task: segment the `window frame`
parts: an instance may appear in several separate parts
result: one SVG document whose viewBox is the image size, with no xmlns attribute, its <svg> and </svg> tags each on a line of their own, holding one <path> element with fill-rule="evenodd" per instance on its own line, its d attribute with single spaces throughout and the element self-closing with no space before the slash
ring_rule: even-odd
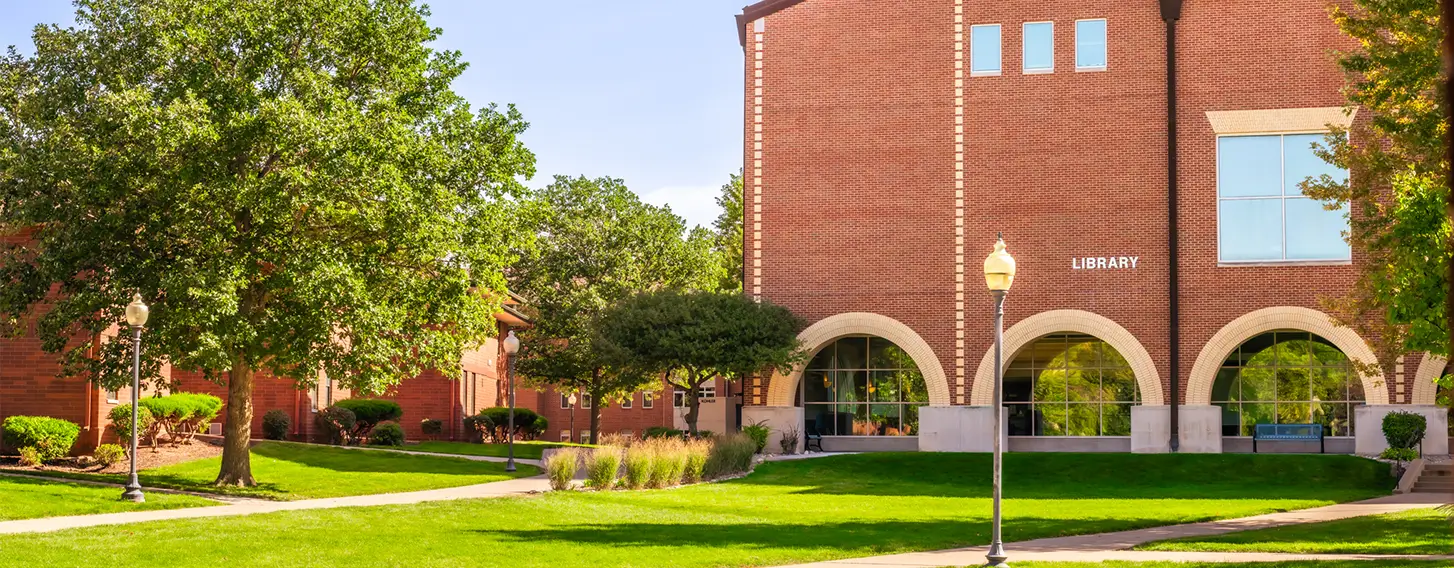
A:
<svg viewBox="0 0 1454 568">
<path fill-rule="evenodd" d="M 559 393 L 560 397 L 560 409 L 571 409 L 571 405 L 569 403 L 569 393 Z"/>
<path fill-rule="evenodd" d="M 998 23 L 985 23 L 969 25 L 969 51 L 968 64 L 970 77 L 983 77 L 1002 76 L 1004 68 L 1004 44 L 1003 25 Z M 974 66 L 974 36 L 976 28 L 994 28 L 998 30 L 996 62 L 997 64 L 995 70 L 975 71 Z"/>
<path fill-rule="evenodd" d="M 642 394 L 642 409 L 654 409 L 654 393 L 645 391 Z"/>
<path fill-rule="evenodd" d="M 635 394 L 634 392 L 627 395 L 622 401 L 619 408 L 626 409 L 630 409 L 633 407 Z"/>
<path fill-rule="evenodd" d="M 1109 31 L 1109 22 L 1108 18 L 1090 18 L 1078 19 L 1074 21 L 1075 72 L 1100 72 L 1107 71 L 1109 66 L 1109 46 L 1110 42 Z M 1103 22 L 1105 31 L 1103 45 L 1104 57 L 1105 63 L 1098 66 L 1084 66 L 1080 65 L 1079 57 L 1081 48 L 1080 37 L 1080 24 L 1083 22 Z"/>
<path fill-rule="evenodd" d="M 1320 259 L 1288 259 L 1287 203 L 1288 199 L 1305 199 L 1319 201 L 1305 196 L 1288 196 L 1286 187 L 1282 187 L 1282 194 L 1278 196 L 1247 196 L 1224 198 L 1222 194 L 1221 142 L 1225 138 L 1266 137 L 1275 136 L 1279 138 L 1280 163 L 1282 181 L 1286 184 L 1287 155 L 1285 138 L 1289 136 L 1322 135 L 1330 134 L 1328 130 L 1300 130 L 1275 132 L 1255 132 L 1216 134 L 1214 138 L 1214 196 L 1216 211 L 1216 253 L 1218 267 L 1297 266 L 1343 266 L 1352 264 L 1352 252 L 1350 244 L 1348 258 Z M 1230 260 L 1223 258 L 1222 237 L 1223 233 L 1222 220 L 1224 201 L 1254 201 L 1275 199 L 1281 204 L 1282 259 Z"/>
<path fill-rule="evenodd" d="M 1055 71 L 1055 22 L 1050 20 L 1043 21 L 1030 21 L 1022 23 L 1022 32 L 1021 41 L 1022 47 L 1021 52 L 1022 74 L 1027 75 L 1053 74 Z M 1030 25 L 1050 25 L 1050 66 L 1047 68 L 1029 68 L 1027 65 L 1027 41 L 1028 35 L 1026 32 Z"/>
</svg>

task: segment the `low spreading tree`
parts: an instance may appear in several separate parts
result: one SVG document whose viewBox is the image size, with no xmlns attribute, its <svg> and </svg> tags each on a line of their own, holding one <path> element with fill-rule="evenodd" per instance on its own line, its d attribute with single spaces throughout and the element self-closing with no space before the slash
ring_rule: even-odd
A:
<svg viewBox="0 0 1454 568">
<path fill-rule="evenodd" d="M 802 322 L 787 309 L 737 293 L 671 290 L 667 289 L 639 294 L 613 307 L 600 320 L 598 342 L 614 359 L 645 367 L 664 376 L 669 384 L 685 393 L 688 410 L 685 419 L 691 432 L 696 434 L 700 407 L 700 387 L 708 381 L 720 377 L 730 382 L 777 371 L 787 371 L 804 357 L 797 334 Z"/>
<path fill-rule="evenodd" d="M 255 377 L 261 372 L 309 387 L 323 373 L 355 392 L 377 392 L 432 368 L 456 375 L 462 353 L 493 335 L 510 251 L 519 244 L 507 203 L 523 189 L 516 180 L 533 174 L 534 158 L 516 138 L 527 126 L 515 109 L 473 108 L 449 88 L 465 69 L 459 53 L 433 48 L 441 33 L 427 24 L 428 10 L 410 0 L 77 0 L 76 27 L 37 26 L 33 58 L 11 51 L 0 60 L 0 234 L 22 235 L 0 246 L 0 332 L 38 334 L 46 350 L 64 355 L 63 376 L 86 376 L 111 389 L 129 379 L 129 333 L 94 348 L 88 341 L 123 323 L 123 308 L 138 291 L 152 304 L 143 367 L 150 381 L 163 384 L 162 362 L 227 385 L 225 442 L 218 485 L 255 485 L 249 458 Z"/>
</svg>

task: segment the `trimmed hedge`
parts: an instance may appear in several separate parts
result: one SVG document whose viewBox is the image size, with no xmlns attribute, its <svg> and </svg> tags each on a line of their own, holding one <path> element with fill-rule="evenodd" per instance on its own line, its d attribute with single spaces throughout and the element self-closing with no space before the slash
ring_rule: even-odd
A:
<svg viewBox="0 0 1454 568">
<path fill-rule="evenodd" d="M 1427 419 L 1423 415 L 1404 411 L 1395 411 L 1384 416 L 1382 423 L 1382 430 L 1389 447 L 1395 449 L 1413 449 L 1424 439 L 1427 429 Z"/>
<path fill-rule="evenodd" d="M 320 431 L 326 438 L 325 442 L 336 445 L 345 445 L 350 442 L 351 434 L 355 427 L 357 420 L 355 414 L 350 410 L 336 406 L 331 406 L 315 414 L 315 421 Z"/>
<path fill-rule="evenodd" d="M 108 414 L 109 424 L 123 445 L 130 445 L 131 431 L 132 424 L 130 403 L 114 407 Z M 155 448 L 156 438 L 162 425 L 156 422 L 147 406 L 139 406 L 137 421 L 141 436 L 137 444 L 148 442 Z"/>
<path fill-rule="evenodd" d="M 384 422 L 375 427 L 369 436 L 368 441 L 369 445 L 382 446 L 392 446 L 396 447 L 403 446 L 405 441 L 405 434 L 402 428 L 398 423 L 392 422 Z"/>
<path fill-rule="evenodd" d="M 43 462 L 59 459 L 68 455 L 80 431 L 79 425 L 65 420 L 41 416 L 11 416 L 0 424 L 0 437 L 7 446 L 18 450 L 30 449 L 37 453 L 39 461 Z"/>
<path fill-rule="evenodd" d="M 355 416 L 356 422 L 350 437 L 356 440 L 360 440 L 368 436 L 371 431 L 381 423 L 387 421 L 398 421 L 403 415 L 403 409 L 396 401 L 383 399 L 345 399 L 335 403 L 335 407 L 346 409 L 352 412 Z"/>
<path fill-rule="evenodd" d="M 286 441 L 291 427 L 291 417 L 283 410 L 275 409 L 269 411 L 264 415 L 262 423 L 265 438 L 271 440 Z"/>
<path fill-rule="evenodd" d="M 486 442 L 500 443 L 507 439 L 510 411 L 509 407 L 496 407 L 482 410 L 479 414 L 465 418 L 465 427 L 479 431 Z M 516 439 L 534 440 L 549 430 L 549 421 L 528 408 L 515 408 L 514 421 Z"/>
<path fill-rule="evenodd" d="M 156 421 L 166 430 L 169 441 L 174 445 L 188 442 L 219 414 L 223 406 L 222 399 L 212 395 L 195 393 L 178 393 L 166 396 L 144 398 L 139 401 L 140 406 L 149 410 Z"/>
</svg>

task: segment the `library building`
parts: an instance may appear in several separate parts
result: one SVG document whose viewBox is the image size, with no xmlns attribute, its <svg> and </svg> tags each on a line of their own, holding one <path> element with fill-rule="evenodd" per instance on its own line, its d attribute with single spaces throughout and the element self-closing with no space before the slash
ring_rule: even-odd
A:
<svg viewBox="0 0 1454 568">
<path fill-rule="evenodd" d="M 788 307 L 809 324 L 799 337 L 812 354 L 797 369 L 743 384 L 742 423 L 764 421 L 826 451 L 989 451 L 994 438 L 994 302 L 981 270 L 1000 233 L 1019 266 L 1004 307 L 1003 358 L 1005 432 L 1009 451 L 1139 452 L 1312 452 L 1376 454 L 1385 447 L 1379 424 L 1389 411 L 1411 411 L 1430 418 L 1424 454 L 1448 454 L 1447 413 L 1436 405 L 1435 378 L 1446 372 L 1447 360 L 1417 352 L 1379 363 L 1368 338 L 1337 322 L 1323 305 L 1349 292 L 1365 255 L 1347 244 L 1348 213 L 1304 196 L 1300 185 L 1311 176 L 1348 176 L 1315 153 L 1331 129 L 1351 127 L 1361 118 L 1340 93 L 1347 80 L 1333 54 L 1358 47 L 1336 29 L 1324 0 L 1189 0 L 968 2 L 964 0 L 769 0 L 746 7 L 736 21 L 744 56 L 744 285 L 748 294 Z M 1266 424 L 1312 434 L 1301 440 L 1258 440 Z"/>
</svg>

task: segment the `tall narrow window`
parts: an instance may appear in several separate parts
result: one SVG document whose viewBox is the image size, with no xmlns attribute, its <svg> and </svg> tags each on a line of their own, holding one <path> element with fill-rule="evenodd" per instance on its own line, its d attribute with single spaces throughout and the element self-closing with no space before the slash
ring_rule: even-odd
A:
<svg viewBox="0 0 1454 568">
<path fill-rule="evenodd" d="M 1076 67 L 1078 71 L 1090 71 L 1105 70 L 1107 66 L 1107 20 L 1103 19 L 1092 19 L 1076 21 Z"/>
<path fill-rule="evenodd" d="M 630 409 L 633 407 L 634 397 L 634 392 L 622 400 L 621 405 L 621 409 Z"/>
<path fill-rule="evenodd" d="M 1318 134 L 1223 136 L 1218 139 L 1219 260 L 1223 262 L 1351 261 L 1351 248 L 1341 235 L 1350 228 L 1344 209 L 1326 210 L 1322 202 L 1303 196 L 1300 185 L 1305 179 L 1326 176 L 1338 181 L 1347 180 L 1347 172 L 1327 163 L 1316 155 L 1311 148 L 1324 137 Z"/>
<path fill-rule="evenodd" d="M 648 409 L 654 408 L 654 393 L 650 392 L 643 392 L 643 408 Z"/>
<path fill-rule="evenodd" d="M 1054 66 L 1054 22 L 1031 22 L 1023 24 L 1023 72 L 1027 74 L 1040 74 L 1053 72 Z"/>
<path fill-rule="evenodd" d="M 971 75 L 999 75 L 1001 71 L 1001 26 L 997 24 L 988 24 L 971 26 Z"/>
</svg>

